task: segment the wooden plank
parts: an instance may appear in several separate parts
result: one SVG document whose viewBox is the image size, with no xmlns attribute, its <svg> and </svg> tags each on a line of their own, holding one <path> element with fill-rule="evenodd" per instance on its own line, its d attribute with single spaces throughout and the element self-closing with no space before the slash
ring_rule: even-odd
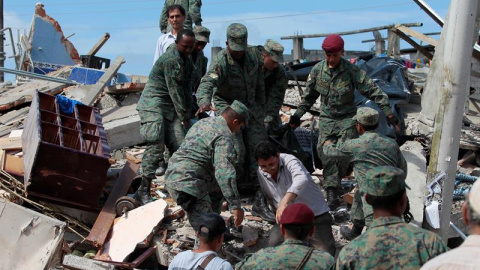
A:
<svg viewBox="0 0 480 270">
<path fill-rule="evenodd" d="M 103 246 L 105 242 L 106 238 L 116 216 L 115 205 L 116 201 L 122 196 L 126 195 L 132 181 L 135 177 L 140 165 L 127 161 L 118 178 L 108 198 L 97 219 L 94 224 L 92 229 L 86 240 L 92 243 L 95 247 L 99 248 Z"/>
<path fill-rule="evenodd" d="M 13 121 L 15 121 L 18 119 L 23 118 L 27 113 L 28 115 L 29 107 L 27 107 L 20 109 L 11 111 L 5 114 L 0 117 L 0 123 L 4 124 L 8 124 Z"/>
<path fill-rule="evenodd" d="M 433 59 L 433 55 L 420 45 L 413 40 L 400 30 L 396 28 L 393 28 L 392 31 L 397 35 L 415 48 L 419 51 L 426 57 L 430 59 L 430 60 Z"/>
<path fill-rule="evenodd" d="M 390 24 L 392 25 L 388 25 L 370 28 L 341 32 L 327 33 L 308 35 L 301 35 L 289 36 L 281 37 L 281 40 L 291 39 L 304 38 L 312 38 L 325 37 L 332 34 L 343 35 L 349 35 L 363 33 L 381 30 L 389 29 L 395 26 L 394 24 Z M 405 23 L 407 24 L 402 24 L 408 27 L 419 27 L 423 26 L 423 23 Z"/>
<path fill-rule="evenodd" d="M 438 41 L 421 33 L 409 28 L 402 25 L 395 27 L 407 35 L 414 37 L 418 39 L 434 46 L 437 46 L 438 42 Z"/>
<path fill-rule="evenodd" d="M 17 149 L 21 149 L 22 147 L 22 138 L 20 137 L 14 137 L 12 138 L 0 138 L 0 149 L 7 150 Z"/>
<path fill-rule="evenodd" d="M 94 56 L 102 47 L 108 40 L 110 38 L 110 34 L 109 33 L 105 33 L 94 46 L 87 54 L 88 55 Z"/>
<path fill-rule="evenodd" d="M 88 86 L 89 90 L 87 94 L 81 101 L 86 105 L 90 106 L 94 105 L 95 102 L 99 95 L 103 92 L 104 88 L 107 84 L 117 72 L 121 66 L 124 62 L 124 57 L 122 56 L 118 56 L 114 62 L 106 71 L 102 76 L 97 82 L 94 86 Z M 80 86 L 83 87 L 88 87 L 86 86 Z"/>
</svg>

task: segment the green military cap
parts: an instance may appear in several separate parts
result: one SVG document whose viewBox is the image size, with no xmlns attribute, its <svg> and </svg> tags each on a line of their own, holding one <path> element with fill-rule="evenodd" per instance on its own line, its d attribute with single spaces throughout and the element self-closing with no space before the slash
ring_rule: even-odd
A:
<svg viewBox="0 0 480 270">
<path fill-rule="evenodd" d="M 229 25 L 227 29 L 227 38 L 228 46 L 231 50 L 236 51 L 243 51 L 247 49 L 247 39 L 248 35 L 247 28 L 242 24 L 238 23 L 234 23 L 230 25 Z"/>
<path fill-rule="evenodd" d="M 374 109 L 369 107 L 361 107 L 357 109 L 357 114 L 352 118 L 355 120 L 359 123 L 364 126 L 373 126 L 377 124 L 379 116 L 378 112 Z"/>
<path fill-rule="evenodd" d="M 360 188 L 364 193 L 375 196 L 387 196 L 391 195 L 396 194 L 406 188 L 410 189 L 405 182 L 405 177 L 404 171 L 398 168 L 391 166 L 380 166 L 374 168 L 367 171 L 366 176 L 366 180 L 364 184 L 362 184 Z"/>
<path fill-rule="evenodd" d="M 245 121 L 245 123 L 246 125 L 250 117 L 248 108 L 241 102 L 237 100 L 233 100 L 235 101 L 230 105 L 230 108 L 240 115 L 244 117 Z"/>
<path fill-rule="evenodd" d="M 266 51 L 269 53 L 273 60 L 277 62 L 278 63 L 283 63 L 284 61 L 283 56 L 284 48 L 281 44 L 274 40 L 270 39 L 268 39 L 265 44 L 264 47 L 265 51 Z"/>
<path fill-rule="evenodd" d="M 210 30 L 208 28 L 201 26 L 195 26 L 194 30 L 193 31 L 195 35 L 195 38 L 197 41 L 209 43 Z"/>
</svg>

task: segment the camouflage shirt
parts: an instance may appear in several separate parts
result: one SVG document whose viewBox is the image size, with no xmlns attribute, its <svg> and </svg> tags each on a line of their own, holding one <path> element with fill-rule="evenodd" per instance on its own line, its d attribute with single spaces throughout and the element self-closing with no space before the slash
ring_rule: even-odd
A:
<svg viewBox="0 0 480 270">
<path fill-rule="evenodd" d="M 358 89 L 361 94 L 377 103 L 387 116 L 391 114 L 390 104 L 387 95 L 379 88 L 374 83 L 366 74 L 363 70 L 342 58 L 339 66 L 335 69 L 331 70 L 325 60 L 318 63 L 311 70 L 302 99 L 295 114 L 300 117 L 315 103 L 320 95 L 321 101 L 320 116 L 331 118 L 342 118 L 346 116 L 355 115 L 357 109 L 354 98 L 355 89 Z"/>
<path fill-rule="evenodd" d="M 192 23 L 195 23 L 195 25 L 201 25 L 202 20 L 201 17 L 201 12 L 200 12 L 202 4 L 202 0 L 166 0 L 163 8 L 159 24 L 162 33 L 166 33 L 168 25 L 168 19 L 167 8 L 172 5 L 178 5 L 182 6 L 185 10 L 186 16 L 184 24 L 188 29 L 192 29 Z"/>
<path fill-rule="evenodd" d="M 252 116 L 263 122 L 264 114 L 265 99 L 264 74 L 262 70 L 263 64 L 258 56 L 258 51 L 256 47 L 248 47 L 244 54 L 243 65 L 236 60 L 234 60 L 227 49 L 220 51 L 216 56 L 209 68 L 208 72 L 201 80 L 200 86 L 197 91 L 198 106 L 211 104 L 213 98 L 213 103 L 220 113 L 230 104 L 236 99 L 246 105 Z"/>
<path fill-rule="evenodd" d="M 233 135 L 228 126 L 223 116 L 204 118 L 194 124 L 187 134 L 179 149 L 173 155 L 169 161 L 169 165 L 165 177 L 167 186 L 175 190 L 182 191 L 198 198 L 203 198 L 212 190 L 220 188 L 231 209 L 235 209 L 240 208 L 240 201 L 236 183 L 236 173 L 233 164 L 236 155 L 233 144 Z"/>
<path fill-rule="evenodd" d="M 264 70 L 265 84 L 266 101 L 265 116 L 265 122 L 269 122 L 273 121 L 275 117 L 278 117 L 280 110 L 284 100 L 285 93 L 287 86 L 287 81 L 284 68 L 280 63 L 279 66 L 272 71 L 268 70 Z M 263 50 L 263 46 L 257 46 L 258 52 L 258 56 L 261 60 L 262 64 L 264 61 Z"/>
<path fill-rule="evenodd" d="M 344 247 L 340 252 L 337 260 L 336 269 L 418 269 L 429 260 L 438 255 L 448 250 L 448 248 L 441 238 L 437 234 L 406 223 L 399 217 L 389 216 L 391 217 L 381 217 L 374 220 L 371 227 L 367 231 L 356 238 Z"/>
<path fill-rule="evenodd" d="M 205 52 L 201 51 L 196 53 L 196 57 L 194 58 L 193 55 L 195 53 L 192 53 L 192 60 L 194 59 L 194 64 L 196 69 L 195 72 L 195 76 L 193 85 L 194 87 L 194 91 L 196 91 L 200 83 L 200 81 L 204 75 L 205 75 L 207 70 L 208 58 L 204 56 L 204 53 Z"/>
<path fill-rule="evenodd" d="M 297 240 L 286 239 L 280 246 L 264 248 L 252 254 L 248 254 L 243 260 L 235 265 L 235 269 L 241 269 L 245 270 L 252 269 L 295 269 L 301 262 L 310 248 L 311 246 L 303 241 Z M 334 258 L 326 252 L 319 250 L 314 250 L 302 269 L 306 270 L 321 269 L 333 269 L 334 265 Z"/>
<path fill-rule="evenodd" d="M 175 46 L 171 46 L 155 63 L 151 71 L 146 85 L 142 93 L 137 106 L 137 110 L 156 112 L 161 112 L 166 119 L 173 120 L 175 113 L 182 122 L 191 118 L 191 110 L 193 102 L 192 93 L 192 77 L 194 73 L 194 67 L 190 56 L 184 61 Z"/>
<path fill-rule="evenodd" d="M 348 140 L 338 144 L 335 148 L 335 144 L 324 145 L 323 151 L 326 156 L 331 157 L 353 157 L 352 161 L 354 164 L 355 175 L 356 179 L 360 184 L 364 182 L 366 178 L 366 172 L 373 167 L 384 166 L 393 166 L 401 169 L 407 174 L 407 164 L 396 142 L 390 138 L 372 131 L 367 131 L 358 138 Z"/>
</svg>

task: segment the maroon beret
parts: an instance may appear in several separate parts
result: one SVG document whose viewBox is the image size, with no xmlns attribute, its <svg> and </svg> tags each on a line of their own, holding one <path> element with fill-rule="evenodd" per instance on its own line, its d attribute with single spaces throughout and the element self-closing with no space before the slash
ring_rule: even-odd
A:
<svg viewBox="0 0 480 270">
<path fill-rule="evenodd" d="M 312 210 L 305 204 L 301 203 L 293 203 L 286 207 L 282 214 L 280 221 L 280 224 L 313 224 L 314 218 L 314 214 Z"/>
<path fill-rule="evenodd" d="M 325 52 L 334 53 L 340 51 L 344 48 L 344 41 L 341 37 L 341 36 L 334 34 L 333 34 L 326 37 L 322 45 L 323 50 L 327 51 Z"/>
</svg>

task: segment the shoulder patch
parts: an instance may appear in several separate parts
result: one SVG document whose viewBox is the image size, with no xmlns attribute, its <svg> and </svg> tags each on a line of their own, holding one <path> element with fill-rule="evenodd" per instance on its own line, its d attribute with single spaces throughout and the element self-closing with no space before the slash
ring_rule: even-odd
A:
<svg viewBox="0 0 480 270">
<path fill-rule="evenodd" d="M 219 76 L 217 74 L 213 73 L 212 72 L 209 76 L 213 79 L 218 79 Z"/>
</svg>

